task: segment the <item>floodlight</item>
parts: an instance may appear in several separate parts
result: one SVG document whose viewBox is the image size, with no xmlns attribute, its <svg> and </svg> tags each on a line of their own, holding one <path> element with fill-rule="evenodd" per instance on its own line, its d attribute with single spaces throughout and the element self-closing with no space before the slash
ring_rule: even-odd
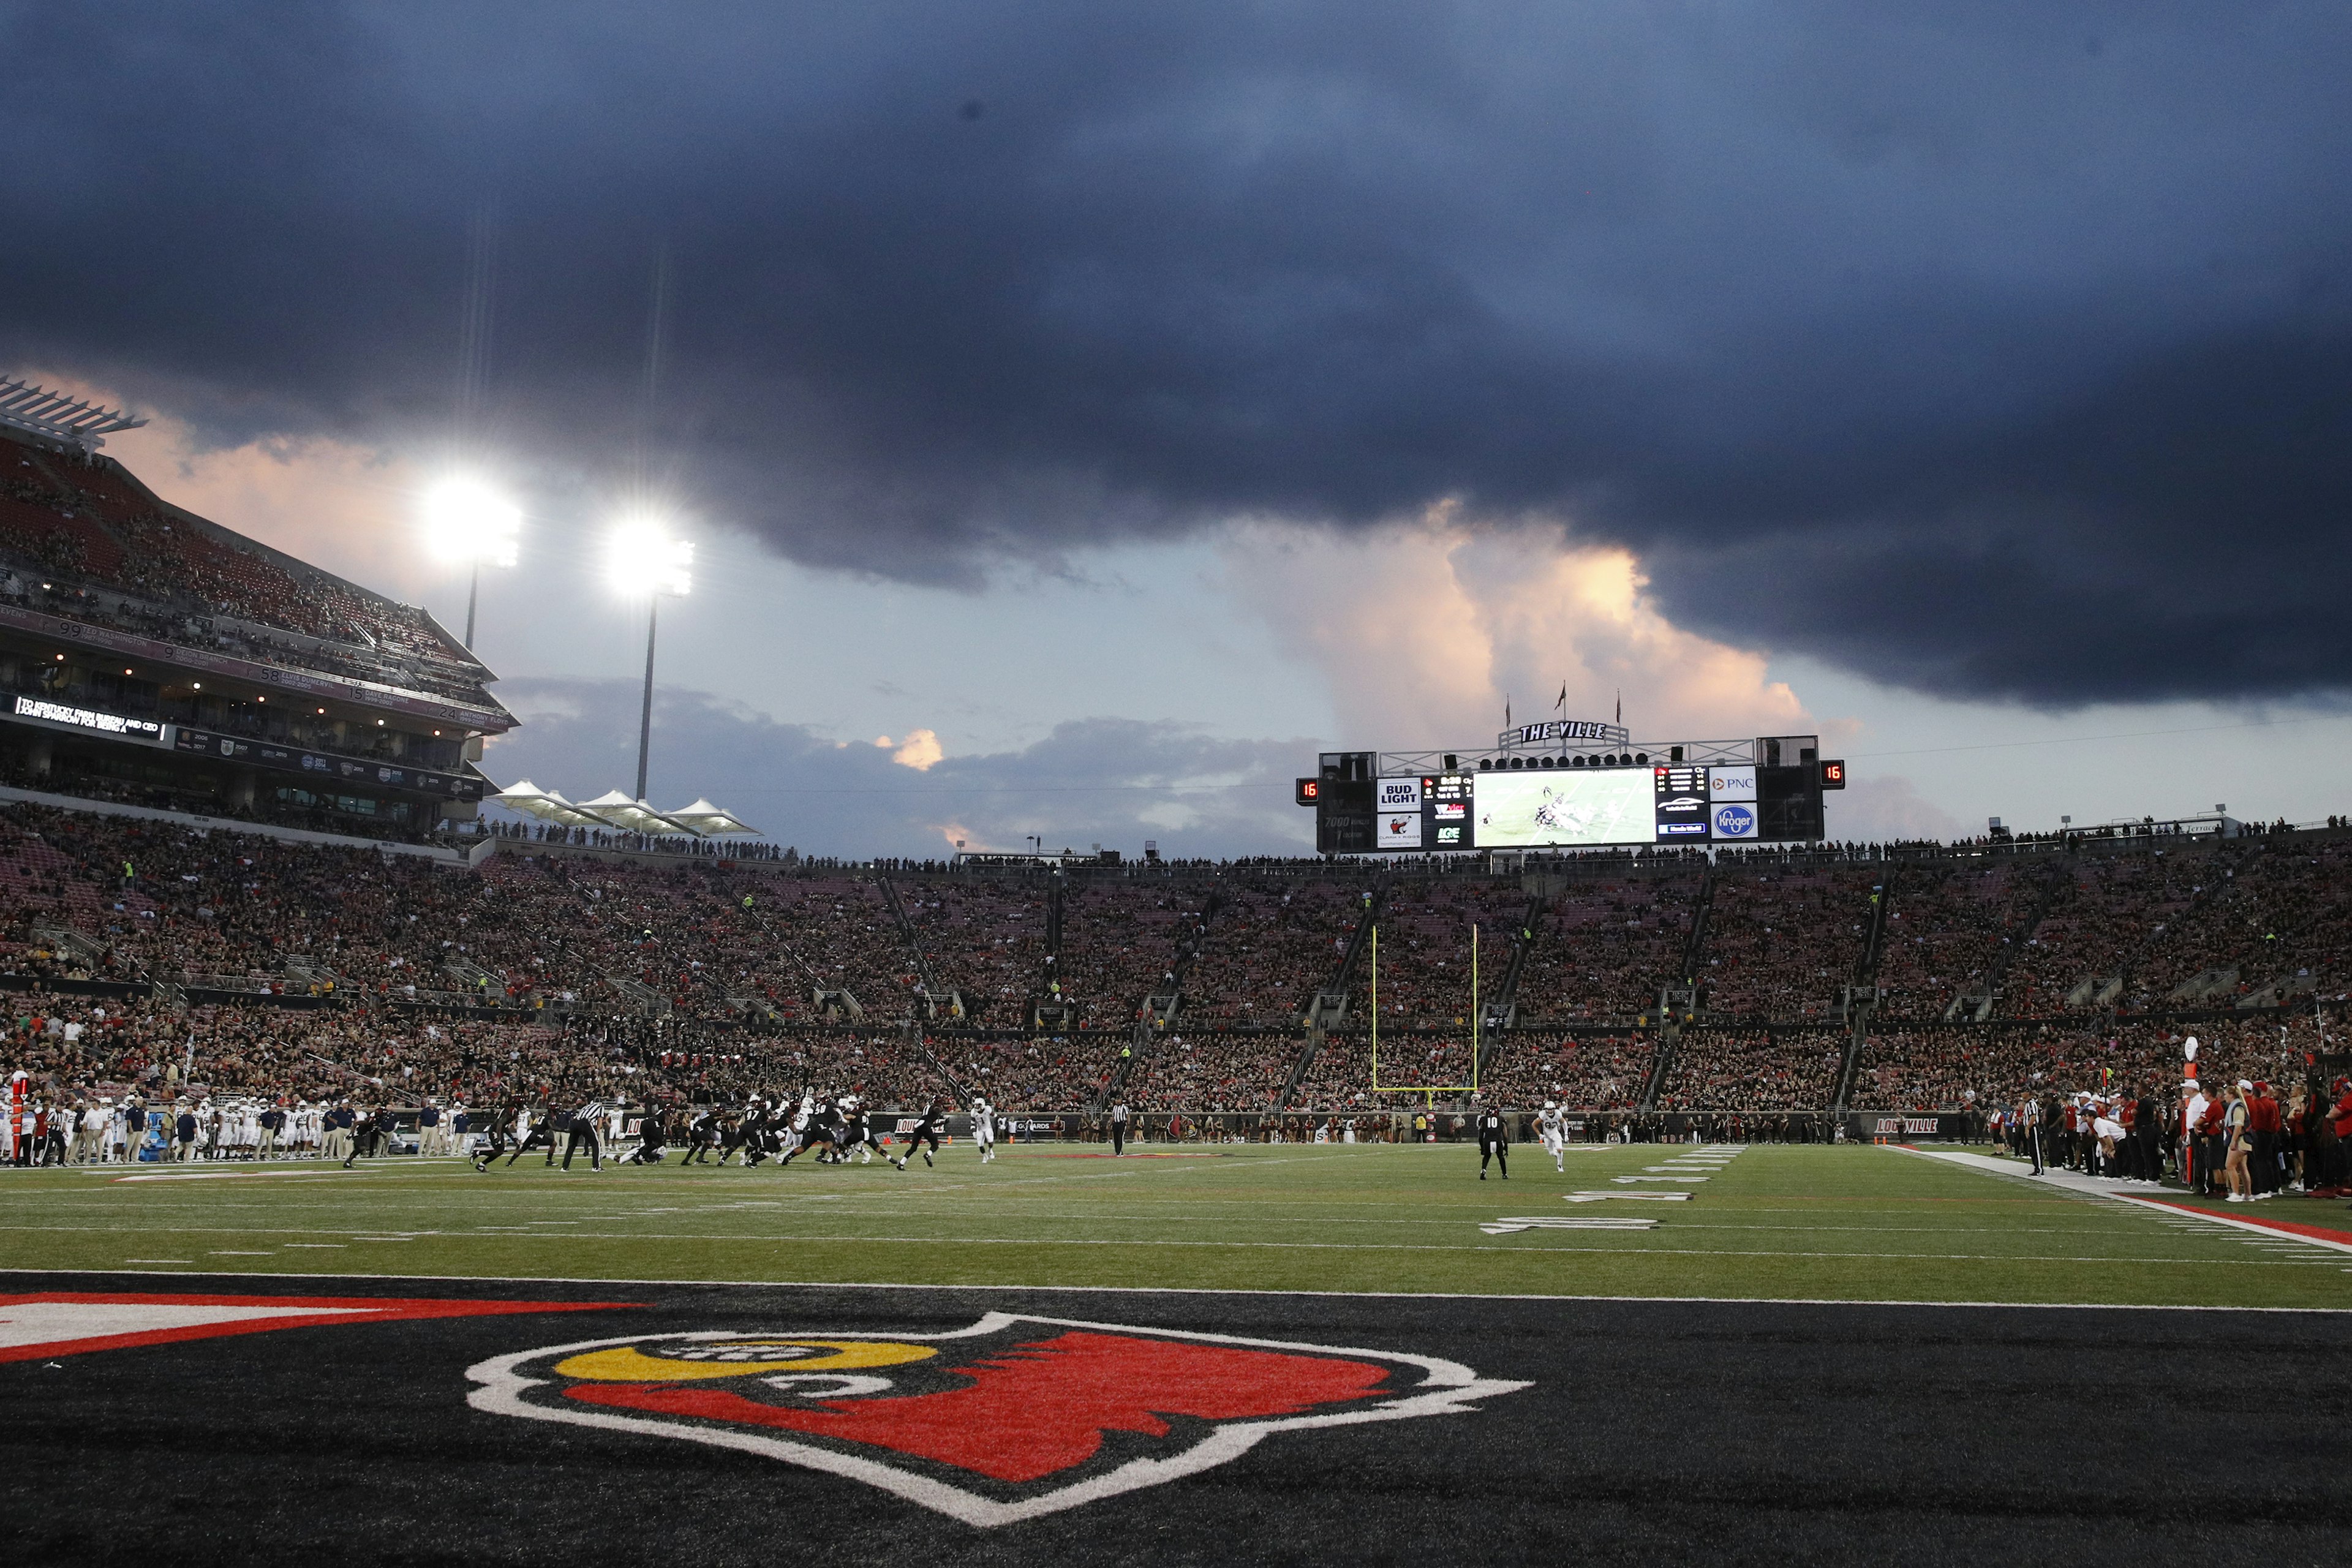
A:
<svg viewBox="0 0 2352 1568">
<path fill-rule="evenodd" d="M 684 597 L 690 593 L 694 544 L 674 536 L 665 517 L 641 512 L 623 517 L 615 523 L 606 543 L 608 579 L 616 592 L 628 598 L 645 597 L 648 605 L 647 647 L 635 799 L 646 799 L 648 765 L 659 597 Z"/>
<path fill-rule="evenodd" d="M 455 563 L 483 563 L 501 567 L 515 566 L 521 512 L 512 501 L 476 479 L 456 476 L 433 487 L 423 500 L 428 547 L 438 559 Z"/>
<path fill-rule="evenodd" d="M 607 543 L 608 579 L 617 593 L 633 597 L 650 595 L 685 596 L 690 593 L 694 543 L 674 537 L 663 518 L 638 514 L 615 523 Z"/>
</svg>

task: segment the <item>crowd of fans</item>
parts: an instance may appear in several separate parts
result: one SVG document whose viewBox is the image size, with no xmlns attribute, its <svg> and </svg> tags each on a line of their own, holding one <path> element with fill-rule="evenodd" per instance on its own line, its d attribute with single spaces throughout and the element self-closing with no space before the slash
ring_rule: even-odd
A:
<svg viewBox="0 0 2352 1568">
<path fill-rule="evenodd" d="M 1657 1015 L 1664 988 L 1680 981 L 1701 880 L 1696 869 L 1679 874 L 1601 882 L 1572 896 L 1549 900 L 1524 966 L 1516 995 L 1522 1022 L 1623 1019 Z"/>
<path fill-rule="evenodd" d="M 2226 1005 L 2270 988 L 2278 1002 L 2298 995 L 2338 996 L 2352 981 L 2352 861 L 2342 843 L 2331 840 L 2306 847 L 2277 836 L 2234 841 L 2220 847 L 2082 860 L 2051 887 L 2047 911 L 2020 945 L 2001 987 L 2006 1016 L 2040 1017 L 2103 1008 L 2138 1012 L 2175 1005 Z"/>
<path fill-rule="evenodd" d="M 528 823 L 485 817 L 447 830 L 446 837 L 456 842 L 489 837 L 530 844 L 740 861 L 750 860 L 799 863 L 800 857 L 791 847 L 757 840 L 727 840 L 542 823 Z"/>
<path fill-rule="evenodd" d="M 1477 1002 L 1496 996 L 1508 972 L 1513 949 L 1526 932 L 1529 897 L 1512 883 L 1398 880 L 1389 889 L 1378 921 L 1378 1005 L 1383 1023 L 1467 1024 Z M 1351 989 L 1350 1014 L 1368 1016 L 1375 969 L 1369 952 Z M 1476 937 L 1478 996 L 1472 996 L 1474 930 Z"/>
<path fill-rule="evenodd" d="M 1449 1103 L 1463 1098 L 1473 1082 L 1472 1038 L 1466 1026 L 1457 1031 L 1382 1032 L 1378 1042 L 1378 1070 L 1375 1076 L 1370 1033 L 1334 1035 L 1322 1041 L 1298 1082 L 1291 1101 L 1318 1109 L 1399 1110 L 1427 1102 L 1431 1096 Z"/>
<path fill-rule="evenodd" d="M 1656 1104 L 1660 1110 L 1688 1111 L 1754 1111 L 1789 1109 L 1826 1110 L 1834 1106 L 1848 1040 L 1845 1031 L 1817 1029 L 1687 1029 L 1676 1040 Z"/>
<path fill-rule="evenodd" d="M 1630 1110 L 1641 1102 L 1654 1064 L 1655 1037 L 1644 1032 L 1573 1034 L 1515 1031 L 1492 1039 L 1481 1080 L 1483 1092 L 1505 1104 L 1526 1105 L 1549 1099 L 1580 1109 Z"/>
<path fill-rule="evenodd" d="M 961 997 L 965 1020 L 980 1024 L 1016 1026 L 1054 983 L 1045 964 L 1048 889 L 1039 883 L 940 882 L 909 886 L 902 902 L 940 987 Z"/>
<path fill-rule="evenodd" d="M 1869 1032 L 1859 1060 L 1851 1101 L 1875 1109 L 1950 1112 L 2011 1105 L 2032 1097 L 2168 1089 L 2182 1080 L 2187 1039 L 2200 1040 L 2200 1063 L 2221 1075 L 2281 1079 L 2298 1075 L 2315 1056 L 2336 1054 L 2341 1046 L 2311 1013 L 2287 1013 L 2244 1018 L 2215 1017 L 2182 1022 L 2115 1018 L 2099 1026 L 2049 1022 L 1972 1030 L 1900 1026 Z"/>
<path fill-rule="evenodd" d="M 2009 863 L 1970 867 L 1926 863 L 1900 868 L 1889 879 L 1887 912 L 1876 970 L 1879 1010 L 1885 1015 L 1908 1018 L 1942 1018 L 1965 998 L 1989 994 L 2032 914 L 2043 880 Z"/>
<path fill-rule="evenodd" d="M 483 704 L 484 670 L 435 628 L 420 610 L 373 595 L 184 514 L 168 513 L 105 459 L 84 460 L 13 441 L 0 441 L 0 595 L 52 615 L 298 669 L 322 670 Z"/>
<path fill-rule="evenodd" d="M 1588 1110 L 1739 1113 L 1817 1110 L 1837 1104 L 1851 1029 L 1836 991 L 1862 973 L 1882 900 L 1876 990 L 1847 1102 L 1890 1110 L 1983 1110 L 2029 1095 L 2149 1083 L 2179 1071 L 2181 1037 L 2194 1029 L 2226 1071 L 2273 1076 L 2336 1047 L 2316 1021 L 2352 990 L 2346 940 L 2352 862 L 2334 843 L 2282 837 L 2032 865 L 1861 863 L 1547 876 L 1536 922 L 1528 882 L 1454 872 L 1428 880 L 1258 867 L 1095 876 L 856 868 L 789 860 L 619 860 L 533 841 L 469 866 L 391 851 L 282 842 L 228 830 L 12 804 L 0 808 L 0 975 L 20 994 L 16 1063 L 84 1079 L 325 1096 L 356 1077 L 419 1095 L 589 1089 L 625 1069 L 644 1093 L 731 1094 L 804 1078 L 861 1081 L 908 1100 L 963 1087 L 1010 1109 L 1064 1110 L 1120 1097 L 1142 1112 L 1400 1111 L 1431 1091 L 1373 1088 L 1368 953 L 1343 969 L 1375 899 L 1383 910 L 1381 1084 L 1450 1089 L 1471 1082 L 1466 971 L 1470 927 L 1496 932 L 1480 977 L 1494 1002 L 1521 939 L 1517 1026 L 1482 1030 L 1481 1090 L 1509 1102 L 1553 1098 Z M 1708 901 L 1696 968 L 1705 978 L 1696 1015 L 1636 1026 L 1687 953 L 1704 885 Z M 1347 972 L 1351 1006 L 1326 1037 L 1307 1032 L 1307 1002 Z M 2189 1022 L 2166 1005 L 2185 979 L 2229 976 Z M 2081 977 L 2118 979 L 2118 1009 L 2068 1005 Z M 1953 999 L 1994 997 L 1990 1023 L 1945 1023 Z M 1147 999 L 1175 994 L 1174 1009 L 1141 1021 Z M 2294 999 L 2289 1011 L 2234 1004 Z"/>
<path fill-rule="evenodd" d="M 1139 1111 L 1192 1110 L 1216 1112 L 1268 1110 L 1277 1106 L 1304 1048 L 1301 1037 L 1288 1034 L 1179 1034 L 1151 1038 L 1131 1062 L 1121 1091 L 1126 1103 Z"/>
<path fill-rule="evenodd" d="M 1736 1017 L 1819 1021 L 1834 1016 L 1841 989 L 1855 979 L 1874 915 L 1879 875 L 1868 870 L 1820 868 L 1766 871 L 1751 876 L 1716 876 L 1697 974 L 1707 1010 Z"/>
<path fill-rule="evenodd" d="M 1108 882 L 1071 886 L 1065 894 L 1058 946 L 1047 984 L 1047 998 L 1069 1008 L 1071 1026 L 1097 1029 L 1126 1026 L 1143 1015 L 1148 997 L 1174 993 L 1178 965 L 1204 937 L 1203 889 L 1194 882 L 1140 887 Z"/>
<path fill-rule="evenodd" d="M 1223 882 L 1198 952 L 1182 975 L 1181 1016 L 1190 1024 L 1205 1027 L 1290 1026 L 1303 1019 L 1317 989 L 1338 971 L 1365 912 L 1371 891 L 1370 882 L 1343 883 L 1319 875 L 1295 882 L 1249 876 Z"/>
</svg>

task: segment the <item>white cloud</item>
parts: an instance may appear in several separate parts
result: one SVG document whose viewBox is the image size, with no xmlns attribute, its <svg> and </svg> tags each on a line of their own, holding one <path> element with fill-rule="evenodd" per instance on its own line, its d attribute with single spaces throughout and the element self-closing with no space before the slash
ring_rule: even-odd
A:
<svg viewBox="0 0 2352 1568">
<path fill-rule="evenodd" d="M 927 772 L 944 758 L 944 752 L 937 734 L 927 727 L 909 731 L 903 742 L 896 742 L 887 735 L 877 737 L 874 743 L 877 748 L 890 751 L 893 763 L 919 772 Z"/>
<path fill-rule="evenodd" d="M 1683 631 L 1667 621 L 1649 596 L 1637 560 L 1621 548 L 1569 544 L 1559 526 L 1538 522 L 1475 523 L 1444 505 L 1419 518 L 1356 535 L 1262 522 L 1235 527 L 1223 543 L 1228 591 L 1269 624 L 1292 652 L 1322 668 L 1346 731 L 1345 743 L 1391 749 L 1479 744 L 1502 727 L 1507 698 L 1517 722 L 1549 718 L 1564 682 L 1569 717 L 1610 720 L 1622 691 L 1626 722 L 1638 739 L 1721 739 L 1788 731 L 1814 723 L 1790 687 L 1769 677 L 1765 657 Z"/>
</svg>

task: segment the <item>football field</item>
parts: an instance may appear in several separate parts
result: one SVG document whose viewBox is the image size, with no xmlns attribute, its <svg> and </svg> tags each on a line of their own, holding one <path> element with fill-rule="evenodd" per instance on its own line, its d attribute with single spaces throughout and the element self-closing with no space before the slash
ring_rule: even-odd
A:
<svg viewBox="0 0 2352 1568">
<path fill-rule="evenodd" d="M 0 1486 L 27 1561 L 80 1561 L 132 1541 L 195 1564 L 250 1562 L 253 1539 L 310 1555 L 362 1541 L 390 1562 L 568 1563 L 587 1540 L 688 1565 L 772 1562 L 781 1520 L 800 1538 L 919 1542 L 928 1561 L 1084 1563 L 1412 1560 L 1458 1552 L 1467 1529 L 1490 1556 L 1647 1563 L 1703 1550 L 1720 1562 L 1979 1561 L 2103 1508 L 2114 1552 L 2150 1563 L 2331 1561 L 2352 1510 L 2336 1447 L 2306 1437 L 2351 1398 L 2352 1253 L 2336 1204 L 2285 1198 L 2221 1215 L 2033 1180 L 1981 1155 L 1872 1147 L 1602 1146 L 1568 1153 L 1564 1173 L 1528 1146 L 1493 1181 L 1465 1146 L 1150 1146 L 1119 1160 L 1093 1146 L 1021 1145 L 984 1166 L 962 1145 L 938 1166 L 550 1169 L 536 1158 L 479 1175 L 462 1161 L 0 1172 Z M 2199 1459 L 2204 1487 L 2232 1500 L 2222 1533 L 2166 1453 L 2165 1436 L 2208 1425 L 2221 1367 L 2232 1394 L 2265 1414 Z"/>
<path fill-rule="evenodd" d="M 783 1282 L 1785 1300 L 2352 1308 L 2352 1255 L 2291 1233 L 2250 1231 L 1881 1147 L 1614 1145 L 1572 1147 L 1563 1175 L 1534 1147 L 1515 1151 L 1511 1179 L 1479 1181 L 1477 1153 L 1465 1146 L 1308 1145 L 1147 1146 L 1115 1160 L 1097 1145 L 1012 1146 L 985 1166 L 969 1145 L 949 1148 L 937 1167 L 818 1166 L 547 1168 L 539 1156 L 478 1174 L 463 1160 L 385 1159 L 347 1173 L 312 1162 L 19 1172 L 0 1174 L 0 1237 L 18 1270 L 704 1282 Z M 2286 1200 L 2257 1206 L 2265 1220 L 2308 1209 L 2314 1226 L 2344 1228 L 2343 1205 Z"/>
</svg>

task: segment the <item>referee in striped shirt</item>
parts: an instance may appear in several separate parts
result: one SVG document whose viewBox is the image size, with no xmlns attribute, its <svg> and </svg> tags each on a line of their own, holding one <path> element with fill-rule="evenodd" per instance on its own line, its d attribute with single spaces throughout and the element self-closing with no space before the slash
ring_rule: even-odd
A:
<svg viewBox="0 0 2352 1568">
<path fill-rule="evenodd" d="M 570 1169 L 573 1154 L 585 1145 L 593 1169 L 601 1173 L 601 1148 L 596 1130 L 606 1111 L 606 1105 L 600 1100 L 592 1100 L 572 1114 L 562 1164 L 564 1170 Z"/>
</svg>

